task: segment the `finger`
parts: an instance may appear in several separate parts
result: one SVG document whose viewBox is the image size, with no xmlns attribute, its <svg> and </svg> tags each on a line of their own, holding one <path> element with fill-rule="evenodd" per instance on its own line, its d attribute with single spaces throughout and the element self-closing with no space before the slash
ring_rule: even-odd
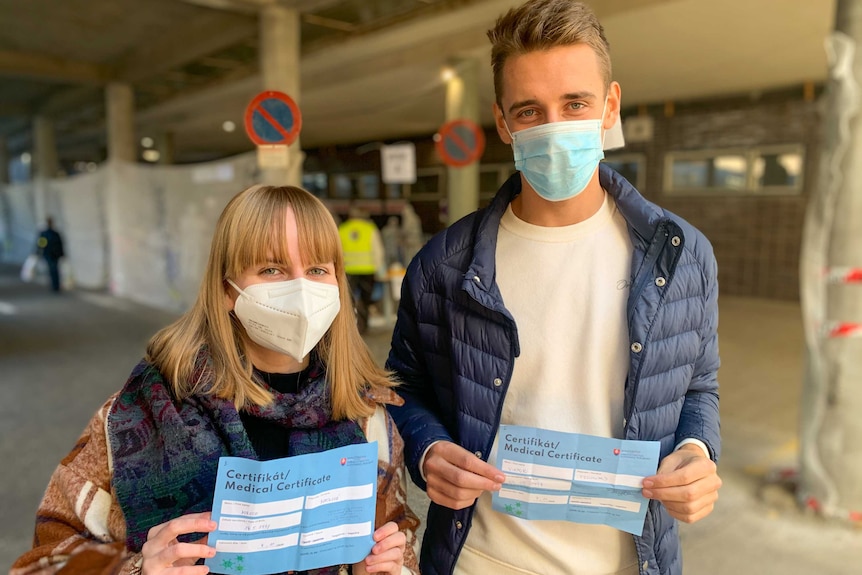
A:
<svg viewBox="0 0 862 575">
<path fill-rule="evenodd" d="M 403 551 L 396 549 L 388 550 L 385 554 L 378 556 L 369 556 L 365 559 L 364 564 L 365 570 L 370 573 L 400 573 L 400 568 L 403 563 Z"/>
<path fill-rule="evenodd" d="M 452 509 L 461 509 L 470 506 L 482 494 L 483 490 L 479 489 L 465 489 L 449 483 L 445 478 L 438 476 L 430 476 L 428 480 L 426 491 L 429 498 L 436 503 L 443 505 Z"/>
<path fill-rule="evenodd" d="M 644 486 L 642 493 L 645 497 L 665 502 L 671 501 L 686 502 L 694 501 L 707 495 L 718 491 L 722 484 L 720 477 L 716 474 L 712 474 L 697 480 L 690 484 L 674 485 L 667 487 L 646 487 L 647 482 L 644 480 Z"/>
<path fill-rule="evenodd" d="M 429 456 L 438 456 L 457 468 L 462 469 L 480 477 L 484 478 L 493 483 L 503 483 L 505 480 L 505 476 L 501 471 L 462 447 L 451 442 L 441 442 L 432 446 Z"/>
<path fill-rule="evenodd" d="M 404 533 L 400 532 L 396 532 L 375 544 L 370 551 L 371 555 L 380 555 L 391 549 L 400 549 L 403 553 L 403 549 L 406 545 L 406 537 Z"/>
<path fill-rule="evenodd" d="M 714 504 L 709 504 L 695 511 L 688 511 L 672 510 L 668 509 L 668 513 L 677 520 L 687 523 L 693 523 L 702 519 L 710 514 L 714 508 Z"/>
<path fill-rule="evenodd" d="M 204 512 L 184 515 L 173 519 L 150 529 L 147 539 L 150 540 L 157 539 L 161 541 L 171 541 L 180 535 L 197 532 L 208 533 L 213 531 L 217 528 L 217 524 L 211 520 L 211 512 Z"/>
<path fill-rule="evenodd" d="M 394 522 L 389 521 L 385 524 L 376 530 L 373 534 L 373 539 L 378 542 L 383 540 L 390 536 L 395 534 L 399 532 L 398 525 Z"/>
<path fill-rule="evenodd" d="M 642 493 L 645 497 L 665 503 L 677 502 L 680 503 L 691 503 L 706 498 L 717 498 L 717 492 L 721 485 L 720 479 L 716 475 L 711 477 L 701 480 L 691 485 L 656 489 L 643 489 Z"/>
<path fill-rule="evenodd" d="M 644 479 L 643 484 L 645 489 L 671 487 L 689 485 L 707 477 L 716 474 L 716 464 L 707 458 L 702 456 L 694 456 L 676 469 L 668 472 L 662 472 Z"/>
<path fill-rule="evenodd" d="M 492 491 L 500 488 L 500 483 L 476 473 L 460 465 L 463 461 L 454 462 L 441 458 L 435 458 L 426 463 L 426 480 L 432 482 L 439 478 L 438 488 L 445 484 L 451 485 L 456 488 L 479 491 Z M 470 457 L 475 458 L 472 454 Z"/>
<path fill-rule="evenodd" d="M 187 543 L 179 543 L 167 547 L 162 550 L 155 559 L 167 565 L 193 565 L 199 558 L 209 558 L 215 556 L 217 550 L 206 545 Z"/>
<path fill-rule="evenodd" d="M 209 567 L 204 565 L 188 565 L 190 566 L 175 567 L 171 567 L 171 575 L 207 575 L 210 571 Z M 146 570 L 148 569 L 144 568 L 142 570 L 142 575 L 151 575 L 152 572 Z"/>
</svg>

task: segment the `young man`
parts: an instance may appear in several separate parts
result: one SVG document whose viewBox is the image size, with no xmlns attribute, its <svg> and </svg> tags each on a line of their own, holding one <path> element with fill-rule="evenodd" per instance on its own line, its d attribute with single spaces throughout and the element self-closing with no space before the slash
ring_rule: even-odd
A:
<svg viewBox="0 0 862 575">
<path fill-rule="evenodd" d="M 502 16 L 490 32 L 496 93 L 495 116 L 499 136 L 513 147 L 517 174 L 504 184 L 490 206 L 457 222 L 430 241 L 409 266 L 388 363 L 403 382 L 404 406 L 391 410 L 405 441 L 405 457 L 413 479 L 431 498 L 420 564 L 424 574 L 603 574 L 678 575 L 683 572 L 676 520 L 694 522 L 711 513 L 721 482 L 715 470 L 720 447 L 716 372 L 718 368 L 716 263 L 708 240 L 687 222 L 645 200 L 628 182 L 600 163 L 604 133 L 619 120 L 620 86 L 612 81 L 608 45 L 601 26 L 588 6 L 569 0 L 532 0 Z M 491 495 L 506 480 L 497 463 L 498 425 L 511 424 L 608 437 L 661 442 L 658 473 L 643 480 L 643 495 L 651 500 L 641 537 L 609 527 L 560 521 L 528 521 L 491 510 Z"/>
</svg>

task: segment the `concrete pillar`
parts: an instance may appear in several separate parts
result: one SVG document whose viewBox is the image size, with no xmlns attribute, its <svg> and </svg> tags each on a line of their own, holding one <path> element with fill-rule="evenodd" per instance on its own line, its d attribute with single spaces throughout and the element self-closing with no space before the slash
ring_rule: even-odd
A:
<svg viewBox="0 0 862 575">
<path fill-rule="evenodd" d="M 300 94 L 300 16 L 298 10 L 271 4 L 261 9 L 259 16 L 260 20 L 260 66 L 263 89 L 283 92 L 291 97 L 301 109 Z M 261 170 L 261 183 L 276 185 L 302 185 L 302 165 L 304 157 L 298 138 L 289 148 L 288 155 L 289 165 L 285 168 L 267 168 Z"/>
<path fill-rule="evenodd" d="M 158 163 L 169 165 L 175 163 L 174 132 L 165 132 L 156 137 L 155 148 L 159 153 L 159 158 Z"/>
<path fill-rule="evenodd" d="M 106 112 L 108 161 L 117 160 L 128 162 L 133 162 L 137 161 L 134 120 L 134 94 L 130 85 L 123 83 L 109 83 L 106 88 Z"/>
<path fill-rule="evenodd" d="M 467 119 L 479 124 L 479 108 L 478 61 L 474 59 L 458 61 L 454 67 L 455 75 L 447 81 L 445 115 L 446 120 Z M 479 162 L 477 161 L 467 166 L 461 167 L 449 167 L 447 176 L 448 223 L 452 224 L 462 217 L 476 210 L 479 205 Z"/>
<path fill-rule="evenodd" d="M 7 141 L 5 137 L 0 136 L 0 184 L 9 183 L 10 179 L 9 168 L 10 158 L 9 158 Z"/>
<path fill-rule="evenodd" d="M 806 339 L 806 370 L 803 391 L 800 443 L 800 503 L 831 518 L 857 522 L 862 518 L 862 430 L 862 385 L 862 286 L 848 280 L 851 270 L 862 269 L 862 245 L 859 232 L 862 228 L 862 107 L 858 95 L 862 86 L 862 0 L 837 0 L 835 27 L 827 42 L 830 65 L 830 84 L 823 107 L 823 145 L 818 172 L 819 181 L 813 188 L 806 214 L 801 257 L 801 300 Z"/>
<path fill-rule="evenodd" d="M 54 123 L 51 118 L 44 116 L 38 116 L 34 118 L 33 133 L 33 139 L 34 143 L 32 160 L 35 168 L 34 172 L 35 176 L 50 179 L 57 176 L 59 169 Z"/>
<path fill-rule="evenodd" d="M 34 215 L 37 225 L 44 221 L 47 215 L 46 201 L 48 180 L 57 177 L 59 169 L 54 122 L 51 118 L 44 116 L 36 116 L 33 122 L 33 152 L 32 156 L 34 180 Z"/>
<path fill-rule="evenodd" d="M 5 137 L 0 136 L 0 261 L 4 261 L 6 255 L 9 251 L 11 246 L 11 236 L 9 231 L 11 228 L 11 216 L 4 188 L 4 184 L 8 184 L 10 180 L 9 173 L 9 159 L 7 142 Z"/>
</svg>

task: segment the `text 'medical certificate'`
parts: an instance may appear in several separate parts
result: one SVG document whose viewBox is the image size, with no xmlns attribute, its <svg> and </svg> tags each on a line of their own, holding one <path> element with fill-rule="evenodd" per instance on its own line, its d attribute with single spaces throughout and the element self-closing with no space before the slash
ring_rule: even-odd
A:
<svg viewBox="0 0 862 575">
<path fill-rule="evenodd" d="M 220 457 L 212 517 L 219 527 L 208 536 L 208 544 L 216 548 L 218 554 L 204 562 L 213 572 L 238 575 L 262 575 L 292 571 L 301 571 L 328 566 L 355 563 L 365 558 L 372 548 L 377 492 L 377 442 L 346 446 L 322 452 L 261 462 L 237 457 Z"/>
<path fill-rule="evenodd" d="M 580 523 L 603 524 L 637 535 L 642 533 L 648 502 L 641 492 L 643 479 L 657 471 L 660 442 L 624 440 L 510 425 L 501 425 L 499 431 L 497 464 L 507 477 L 502 489 L 492 494 L 492 507 L 497 511 L 525 519 L 562 520 Z"/>
</svg>

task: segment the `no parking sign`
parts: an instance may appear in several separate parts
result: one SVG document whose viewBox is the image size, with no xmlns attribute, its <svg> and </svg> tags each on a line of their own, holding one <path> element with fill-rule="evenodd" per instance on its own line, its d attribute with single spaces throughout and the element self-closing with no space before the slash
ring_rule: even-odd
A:
<svg viewBox="0 0 862 575">
<path fill-rule="evenodd" d="M 478 160 L 484 151 L 485 143 L 484 131 L 475 123 L 466 119 L 458 119 L 446 122 L 435 136 L 436 149 L 444 163 L 450 166 L 457 167 L 466 166 Z"/>
<path fill-rule="evenodd" d="M 293 143 L 297 138 L 301 129 L 302 119 L 299 109 L 294 100 L 286 94 L 276 91 L 264 91 L 256 96 L 247 107 L 244 118 L 246 132 L 252 142 L 259 146 L 287 146 Z"/>
</svg>

